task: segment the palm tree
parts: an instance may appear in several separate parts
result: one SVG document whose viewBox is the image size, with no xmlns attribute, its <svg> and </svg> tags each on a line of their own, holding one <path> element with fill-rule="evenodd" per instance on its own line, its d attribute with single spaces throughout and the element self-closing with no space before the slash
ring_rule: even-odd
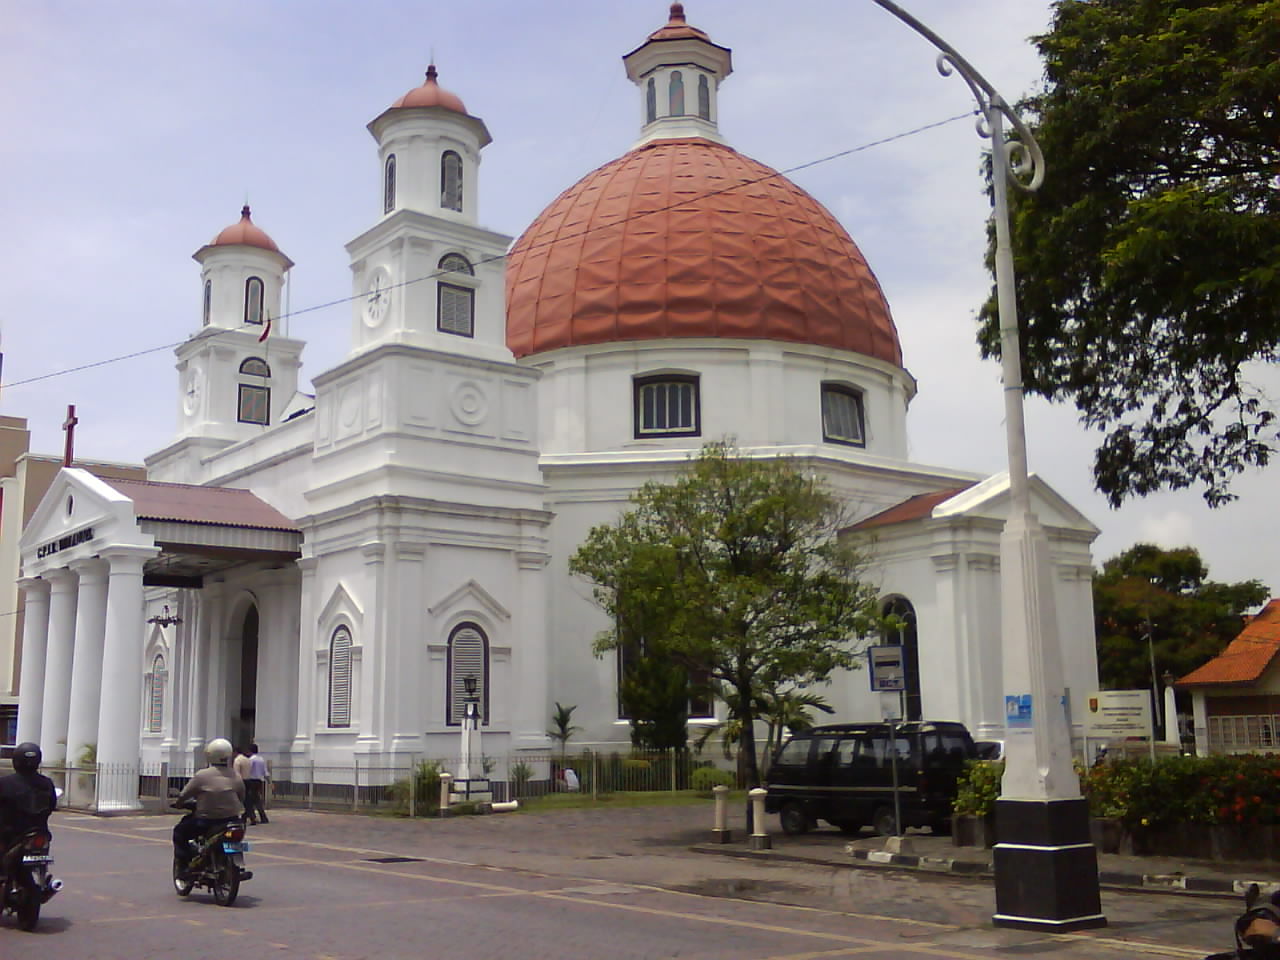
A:
<svg viewBox="0 0 1280 960">
<path fill-rule="evenodd" d="M 555 702 L 556 709 L 551 718 L 554 729 L 547 730 L 547 735 L 561 744 L 561 768 L 564 767 L 568 741 L 576 733 L 583 729 L 579 726 L 572 724 L 571 718 L 578 705 L 562 706 L 559 702 Z"/>
</svg>

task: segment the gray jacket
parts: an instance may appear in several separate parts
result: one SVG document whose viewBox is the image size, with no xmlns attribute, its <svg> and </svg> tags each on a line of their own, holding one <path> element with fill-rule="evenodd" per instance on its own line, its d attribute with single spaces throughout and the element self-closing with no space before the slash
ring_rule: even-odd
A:
<svg viewBox="0 0 1280 960">
<path fill-rule="evenodd" d="M 196 797 L 196 817 L 209 820 L 226 819 L 243 815 L 245 788 L 242 779 L 232 770 L 225 766 L 209 766 L 198 771 L 184 788 L 178 799 L 178 803 Z"/>
</svg>

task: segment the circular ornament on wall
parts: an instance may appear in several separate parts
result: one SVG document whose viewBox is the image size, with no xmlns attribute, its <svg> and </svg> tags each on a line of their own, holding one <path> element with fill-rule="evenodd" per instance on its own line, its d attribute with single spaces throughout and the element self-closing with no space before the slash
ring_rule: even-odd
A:
<svg viewBox="0 0 1280 960">
<path fill-rule="evenodd" d="M 488 401 L 482 387 L 476 381 L 463 381 L 455 386 L 452 392 L 450 404 L 453 415 L 461 423 L 468 426 L 477 426 L 487 418 Z"/>
</svg>

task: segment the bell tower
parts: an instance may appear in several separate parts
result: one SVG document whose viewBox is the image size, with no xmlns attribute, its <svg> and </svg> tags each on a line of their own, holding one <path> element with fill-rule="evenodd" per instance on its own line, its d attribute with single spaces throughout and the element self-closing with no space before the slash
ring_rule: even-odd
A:
<svg viewBox="0 0 1280 960">
<path fill-rule="evenodd" d="M 503 286 L 504 257 L 510 238 L 477 225 L 480 151 L 492 140 L 482 119 L 470 115 L 460 98 L 439 85 L 435 64 L 428 67 L 423 85 L 407 92 L 367 126 L 379 149 L 378 223 L 348 244 L 353 279 L 352 353 L 359 353 L 381 344 L 398 343 L 499 360 L 512 358 L 505 345 Z"/>
<path fill-rule="evenodd" d="M 293 265 L 267 234 L 252 222 L 249 205 L 243 207 L 239 221 L 220 231 L 210 243 L 200 248 L 192 257 L 201 265 L 201 328 L 176 350 L 180 389 L 178 437 L 213 441 L 218 447 L 252 437 L 280 421 L 284 410 L 296 393 L 303 342 L 284 337 L 279 320 L 285 275 Z"/>
</svg>

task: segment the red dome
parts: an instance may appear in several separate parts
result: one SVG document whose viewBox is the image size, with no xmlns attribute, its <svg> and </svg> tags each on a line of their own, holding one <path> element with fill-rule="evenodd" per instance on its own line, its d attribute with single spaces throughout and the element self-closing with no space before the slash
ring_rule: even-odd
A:
<svg viewBox="0 0 1280 960">
<path fill-rule="evenodd" d="M 653 141 L 592 172 L 556 199 L 520 237 L 507 258 L 507 344 L 517 357 L 568 346 L 623 341 L 703 337 L 768 339 L 813 344 L 855 352 L 901 366 L 901 348 L 886 300 L 865 259 L 839 222 L 807 193 L 775 171 L 726 147 L 701 138 Z"/>
<path fill-rule="evenodd" d="M 437 81 L 438 76 L 435 65 L 431 64 L 428 68 L 424 84 L 409 91 L 392 104 L 392 108 L 439 107 L 466 115 L 467 111 L 461 99 L 451 92 L 440 87 Z"/>
<path fill-rule="evenodd" d="M 251 222 L 250 208 L 247 204 L 242 208 L 240 221 L 221 230 L 211 242 L 211 246 L 240 244 L 253 246 L 279 253 L 279 249 L 271 237 Z"/>
</svg>

